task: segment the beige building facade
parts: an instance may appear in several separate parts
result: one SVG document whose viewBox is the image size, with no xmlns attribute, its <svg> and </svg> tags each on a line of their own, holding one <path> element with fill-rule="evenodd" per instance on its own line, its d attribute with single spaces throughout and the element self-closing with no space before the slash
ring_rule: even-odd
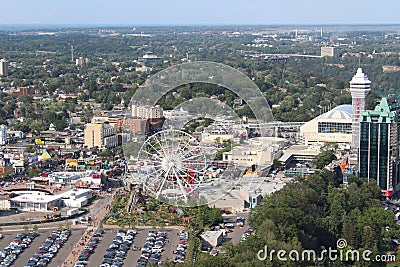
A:
<svg viewBox="0 0 400 267">
<path fill-rule="evenodd" d="M 84 136 L 85 138 L 85 146 L 89 148 L 96 147 L 103 149 L 104 148 L 115 148 L 118 144 L 118 140 L 115 128 L 109 124 L 105 123 L 90 123 L 85 126 Z"/>
</svg>

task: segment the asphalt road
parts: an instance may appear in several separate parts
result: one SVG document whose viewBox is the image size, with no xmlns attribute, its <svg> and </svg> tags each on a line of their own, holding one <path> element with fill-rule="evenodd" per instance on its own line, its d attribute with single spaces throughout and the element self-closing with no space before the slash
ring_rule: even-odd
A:
<svg viewBox="0 0 400 267">
<path fill-rule="evenodd" d="M 113 195 L 107 194 L 100 196 L 98 200 L 95 205 L 90 208 L 89 211 L 88 216 L 91 216 L 94 221 L 98 220 L 97 219 L 96 217 L 97 215 L 102 210 L 103 210 L 106 205 L 110 200 L 112 196 Z"/>
</svg>

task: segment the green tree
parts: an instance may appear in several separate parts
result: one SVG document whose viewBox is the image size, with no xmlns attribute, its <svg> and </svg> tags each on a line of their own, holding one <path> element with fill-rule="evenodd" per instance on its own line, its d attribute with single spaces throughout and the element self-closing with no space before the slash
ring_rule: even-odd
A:
<svg viewBox="0 0 400 267">
<path fill-rule="evenodd" d="M 34 145 L 29 145 L 25 148 L 25 152 L 28 153 L 34 153 L 36 150 Z"/>
<path fill-rule="evenodd" d="M 34 121 L 33 123 L 32 121 L 31 127 L 32 131 L 36 133 L 38 135 L 40 135 L 42 131 L 46 130 L 47 128 L 44 124 L 43 122 L 39 121 Z"/>
<path fill-rule="evenodd" d="M 330 151 L 326 150 L 328 151 L 323 151 L 317 155 L 313 161 L 312 160 L 313 166 L 314 164 L 317 169 L 322 169 L 334 160 L 338 159 L 337 158 L 335 154 L 331 151 Z"/>
</svg>

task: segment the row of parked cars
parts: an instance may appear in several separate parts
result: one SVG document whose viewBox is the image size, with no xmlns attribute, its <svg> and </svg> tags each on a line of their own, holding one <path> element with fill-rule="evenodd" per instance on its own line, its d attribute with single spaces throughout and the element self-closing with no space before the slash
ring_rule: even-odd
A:
<svg viewBox="0 0 400 267">
<path fill-rule="evenodd" d="M 32 242 L 39 234 L 36 232 L 31 232 L 27 234 L 25 233 L 20 233 L 11 241 L 9 245 L 2 250 L 0 252 L 0 267 L 9 266 L 14 262 L 17 258 Z"/>
<path fill-rule="evenodd" d="M 188 232 L 187 230 L 183 230 L 180 234 L 180 239 L 175 252 L 176 256 L 174 260 L 175 263 L 183 263 L 185 259 L 187 246 L 188 242 Z"/>
<path fill-rule="evenodd" d="M 166 243 L 167 238 L 167 234 L 166 232 L 156 231 L 150 231 L 147 236 L 146 241 L 141 250 L 141 255 L 139 259 L 138 260 L 137 267 L 143 267 L 147 265 L 148 264 L 155 265 L 159 264 L 161 258 L 161 254 L 164 250 L 164 247 Z"/>
<path fill-rule="evenodd" d="M 78 257 L 78 261 L 80 261 L 75 264 L 75 267 L 81 267 L 85 266 L 85 264 L 84 262 L 88 261 L 89 257 L 93 254 L 97 245 L 100 241 L 101 240 L 97 237 L 91 237 L 88 244 L 87 244 Z"/>
<path fill-rule="evenodd" d="M 253 232 L 253 229 L 252 228 L 248 228 L 242 235 L 240 242 L 242 242 L 246 240 Z"/>
<path fill-rule="evenodd" d="M 103 257 L 102 263 L 99 267 L 119 267 L 123 266 L 126 255 L 133 243 L 133 241 L 137 233 L 135 230 L 131 229 L 126 230 L 120 229 L 115 236 L 112 243 L 107 250 L 107 251 Z"/>
<path fill-rule="evenodd" d="M 78 262 L 75 262 L 74 267 L 84 267 L 87 265 L 87 261 L 89 258 L 91 254 L 93 254 L 94 251 L 100 241 L 100 237 L 102 236 L 104 232 L 102 229 L 98 229 L 92 236 L 89 240 L 88 244 L 86 246 L 79 256 L 78 258 Z"/>
<path fill-rule="evenodd" d="M 61 247 L 66 243 L 72 232 L 68 229 L 63 229 L 61 230 L 54 230 L 50 235 L 38 248 L 35 252 L 33 256 L 29 259 L 27 263 L 24 267 L 34 267 L 32 266 L 41 267 L 45 267 L 49 265 L 49 264 L 56 255 Z"/>
</svg>

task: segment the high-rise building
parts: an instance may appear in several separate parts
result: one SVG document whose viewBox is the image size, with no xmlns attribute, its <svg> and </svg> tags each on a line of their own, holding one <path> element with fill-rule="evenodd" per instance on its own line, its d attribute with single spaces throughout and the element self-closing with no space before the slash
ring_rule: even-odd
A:
<svg viewBox="0 0 400 267">
<path fill-rule="evenodd" d="M 321 47 L 321 57 L 332 57 L 336 58 L 340 56 L 339 55 L 338 51 L 336 47 Z"/>
<path fill-rule="evenodd" d="M 114 127 L 107 123 L 90 123 L 85 125 L 84 136 L 85 141 L 85 145 L 89 148 L 97 147 L 101 149 L 106 148 L 115 148 L 118 144 L 118 138 L 116 134 L 116 131 Z"/>
<path fill-rule="evenodd" d="M 84 65 L 89 63 L 90 62 L 89 58 L 87 58 L 79 57 L 78 59 L 77 57 L 75 64 L 76 62 L 76 66 L 81 67 L 85 66 Z"/>
<path fill-rule="evenodd" d="M 359 118 L 360 126 L 359 161 L 359 174 L 361 178 L 366 178 L 369 180 L 376 180 L 383 193 L 387 196 L 391 196 L 396 192 L 399 185 L 400 176 L 399 169 L 399 152 L 400 130 L 399 118 L 400 104 L 394 95 L 390 95 L 386 98 L 383 98 L 373 111 L 362 111 Z"/>
<path fill-rule="evenodd" d="M 3 59 L 0 59 L 0 76 L 8 76 L 8 64 L 7 60 Z"/>
<path fill-rule="evenodd" d="M 361 68 L 358 68 L 356 73 L 350 82 L 350 90 L 352 98 L 352 144 L 351 144 L 354 149 L 358 149 L 359 141 L 360 125 L 358 120 L 361 112 L 365 110 L 366 98 L 371 89 L 370 88 L 371 81 L 368 78 L 366 74 L 364 74 Z"/>
<path fill-rule="evenodd" d="M 158 119 L 163 117 L 163 110 L 161 107 L 157 106 L 148 106 L 136 105 L 134 103 L 131 107 L 132 109 L 132 117 L 136 118 L 149 119 Z"/>
</svg>

